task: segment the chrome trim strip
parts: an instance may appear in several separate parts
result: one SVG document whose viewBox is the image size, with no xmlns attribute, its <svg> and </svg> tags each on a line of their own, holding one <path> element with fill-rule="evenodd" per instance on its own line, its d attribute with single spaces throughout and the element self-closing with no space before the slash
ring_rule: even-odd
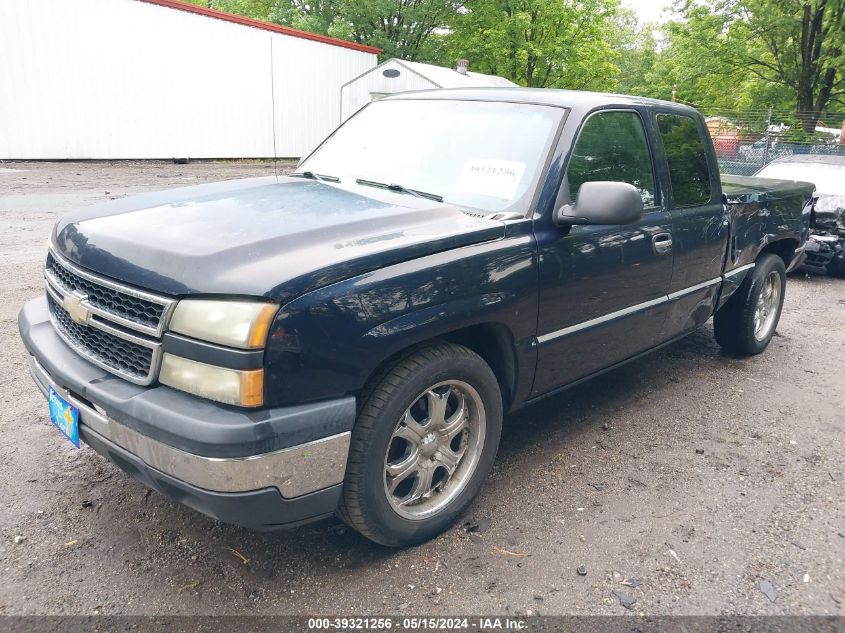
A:
<svg viewBox="0 0 845 633">
<path fill-rule="evenodd" d="M 727 278 L 753 268 L 756 266 L 756 263 L 753 263 L 745 265 L 732 269 L 731 271 L 724 273 L 723 276 Z"/>
<path fill-rule="evenodd" d="M 89 281 L 122 293 L 160 305 L 163 309 L 161 319 L 157 328 L 148 332 L 158 337 L 163 334 L 177 300 L 168 298 L 124 285 L 90 273 L 80 268 L 66 259 L 55 250 L 51 248 L 50 253 L 59 263 L 75 274 Z M 135 329 L 144 329 L 145 326 L 127 320 L 126 326 Z M 121 317 L 103 310 L 103 316 L 118 321 Z M 45 267 L 45 275 L 49 272 Z M 59 283 L 59 289 L 63 287 Z M 86 306 L 92 308 L 94 306 Z"/>
<path fill-rule="evenodd" d="M 668 294 L 668 299 L 671 301 L 691 293 L 711 286 L 722 282 L 722 276 L 718 278 L 712 279 L 708 281 Z"/>
<path fill-rule="evenodd" d="M 662 297 L 628 307 L 593 319 L 548 333 L 538 337 L 537 341 L 541 344 L 550 340 L 564 336 L 585 329 L 598 325 L 616 318 L 632 314 L 666 302 L 669 300 L 667 296 Z"/>
<path fill-rule="evenodd" d="M 64 301 L 64 296 L 59 293 L 53 286 L 45 276 L 45 287 L 48 293 L 53 299 L 53 300 L 62 305 Z"/>
<path fill-rule="evenodd" d="M 92 326 L 116 337 L 154 350 L 160 347 L 160 343 L 146 338 L 129 333 L 114 327 L 105 322 L 98 319 L 92 318 L 87 322 Z"/>
<path fill-rule="evenodd" d="M 542 335 L 537 337 L 537 343 L 541 344 L 549 341 L 558 338 L 625 316 L 680 298 L 695 291 L 707 288 L 723 281 L 723 277 L 721 276 L 669 294 L 661 297 L 638 304 L 583 322 Z"/>
<path fill-rule="evenodd" d="M 56 384 L 36 359 L 30 355 L 30 368 L 36 381 L 42 384 L 45 392 L 49 386 L 79 410 L 80 424 L 134 455 L 150 467 L 197 487 L 218 492 L 245 492 L 273 486 L 286 498 L 296 497 L 341 483 L 344 477 L 351 435 L 346 432 L 296 446 L 258 455 L 235 458 L 214 458 L 195 455 L 167 445 L 131 429 L 92 408 Z"/>
<path fill-rule="evenodd" d="M 154 440 L 109 419 L 109 440 L 135 455 L 150 467 L 198 487 L 219 492 L 245 492 L 273 486 L 286 498 L 296 497 L 341 483 L 344 478 L 351 436 L 349 431 L 308 443 L 269 453 L 239 458 L 212 458 L 191 454 Z"/>
</svg>

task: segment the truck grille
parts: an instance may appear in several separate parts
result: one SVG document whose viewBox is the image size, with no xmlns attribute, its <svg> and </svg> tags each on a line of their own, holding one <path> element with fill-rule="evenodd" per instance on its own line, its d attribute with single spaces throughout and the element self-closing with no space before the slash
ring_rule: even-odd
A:
<svg viewBox="0 0 845 633">
<path fill-rule="evenodd" d="M 51 273 L 64 289 L 86 295 L 89 303 L 113 315 L 154 330 L 158 329 L 164 315 L 165 305 L 127 293 L 94 281 L 75 272 L 68 266 L 59 262 L 53 254 L 49 252 L 47 260 L 46 270 Z"/>
<path fill-rule="evenodd" d="M 122 374 L 127 374 L 139 381 L 145 381 L 150 373 L 153 355 L 153 348 L 145 347 L 117 337 L 95 328 L 77 324 L 73 321 L 68 312 L 61 307 L 52 296 L 48 296 L 48 303 L 55 327 L 83 355 L 89 358 L 98 360 L 101 365 L 118 370 Z"/>
<path fill-rule="evenodd" d="M 152 384 L 157 377 L 161 352 L 161 337 L 175 300 L 145 292 L 95 275 L 77 267 L 51 251 L 48 255 L 44 271 L 51 320 L 58 334 L 78 353 L 91 362 L 133 383 L 144 385 Z"/>
</svg>

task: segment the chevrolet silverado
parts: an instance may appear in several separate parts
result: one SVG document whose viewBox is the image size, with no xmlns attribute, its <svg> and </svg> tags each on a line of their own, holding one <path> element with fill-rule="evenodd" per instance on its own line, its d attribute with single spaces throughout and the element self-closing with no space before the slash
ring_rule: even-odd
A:
<svg viewBox="0 0 845 633">
<path fill-rule="evenodd" d="M 52 232 L 44 265 L 46 294 L 24 305 L 18 322 L 36 384 L 48 399 L 50 419 L 76 446 L 82 441 L 152 489 L 220 520 L 269 531 L 336 514 L 367 537 L 390 547 L 422 542 L 447 529 L 476 497 L 494 461 L 504 414 L 592 378 L 695 331 L 713 317 L 716 340 L 731 354 L 762 353 L 775 333 L 784 300 L 786 272 L 801 264 L 809 228 L 813 186 L 794 182 L 737 178 L 721 181 L 711 140 L 701 114 L 680 104 L 607 94 L 512 88 L 437 90 L 388 96 L 365 107 L 318 146 L 291 175 L 208 184 L 116 200 L 64 216 Z"/>
</svg>

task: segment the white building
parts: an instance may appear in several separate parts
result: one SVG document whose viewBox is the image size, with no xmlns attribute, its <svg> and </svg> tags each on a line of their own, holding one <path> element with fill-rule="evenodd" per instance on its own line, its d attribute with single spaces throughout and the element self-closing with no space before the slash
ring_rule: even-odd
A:
<svg viewBox="0 0 845 633">
<path fill-rule="evenodd" d="M 375 66 L 379 49 L 253 20 L 171 0 L 0 0 L 0 159 L 106 159 L 292 157 L 305 155 L 337 126 L 340 120 L 340 86 Z"/>
<path fill-rule="evenodd" d="M 341 89 L 342 119 L 345 120 L 369 102 L 390 94 L 415 90 L 442 88 L 477 87 L 512 87 L 517 85 L 505 78 L 467 71 L 467 60 L 460 60 L 455 69 L 427 64 L 396 59 L 391 59 L 365 72 L 347 82 Z"/>
</svg>

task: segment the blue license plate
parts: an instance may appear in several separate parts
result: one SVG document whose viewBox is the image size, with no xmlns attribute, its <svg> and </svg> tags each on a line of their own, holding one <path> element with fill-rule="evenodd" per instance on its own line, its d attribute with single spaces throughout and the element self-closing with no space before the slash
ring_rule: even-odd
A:
<svg viewBox="0 0 845 633">
<path fill-rule="evenodd" d="M 51 421 L 78 449 L 80 445 L 78 422 L 79 416 L 78 409 L 66 401 L 50 386 L 48 397 L 49 409 Z"/>
</svg>

